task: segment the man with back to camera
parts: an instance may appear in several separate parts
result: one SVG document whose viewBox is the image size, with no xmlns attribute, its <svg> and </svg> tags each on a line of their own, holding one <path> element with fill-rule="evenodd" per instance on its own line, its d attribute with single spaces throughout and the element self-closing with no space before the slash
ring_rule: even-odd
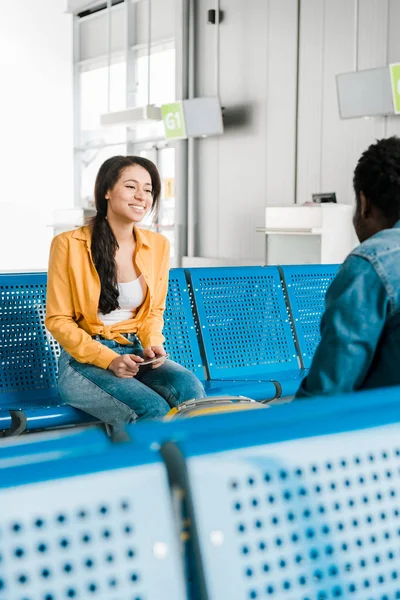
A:
<svg viewBox="0 0 400 600">
<path fill-rule="evenodd" d="M 391 137 L 372 144 L 362 155 L 355 169 L 353 181 L 356 198 L 356 208 L 353 221 L 356 233 L 361 243 L 346 259 L 327 292 L 325 310 L 321 323 L 321 339 L 314 356 L 308 375 L 300 385 L 295 398 L 302 398 L 340 393 L 386 386 L 400 385 L 400 137 Z"/>
</svg>

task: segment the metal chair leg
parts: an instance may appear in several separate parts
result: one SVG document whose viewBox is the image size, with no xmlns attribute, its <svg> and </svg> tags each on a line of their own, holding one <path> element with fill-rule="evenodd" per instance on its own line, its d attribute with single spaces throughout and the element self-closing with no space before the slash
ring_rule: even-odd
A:
<svg viewBox="0 0 400 600">
<path fill-rule="evenodd" d="M 7 437 L 19 435 L 25 431 L 27 426 L 27 420 L 26 416 L 24 412 L 20 410 L 9 410 L 12 422 L 11 427 L 5 431 L 4 436 Z"/>
</svg>

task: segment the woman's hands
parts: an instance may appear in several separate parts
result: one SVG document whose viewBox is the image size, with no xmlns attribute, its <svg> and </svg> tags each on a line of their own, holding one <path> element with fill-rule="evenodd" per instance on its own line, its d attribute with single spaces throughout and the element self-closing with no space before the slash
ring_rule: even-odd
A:
<svg viewBox="0 0 400 600">
<path fill-rule="evenodd" d="M 142 357 L 131 354 L 125 354 L 127 355 L 122 355 L 115 358 L 108 367 L 117 377 L 124 378 L 131 378 L 135 377 L 139 369 L 139 364 L 144 361 Z"/>
<path fill-rule="evenodd" d="M 160 360 L 158 360 L 150 365 L 152 369 L 155 369 L 162 365 L 165 362 L 166 358 L 161 358 L 166 355 L 166 353 L 163 347 L 164 346 L 148 346 L 150 347 L 146 347 L 143 351 L 143 354 L 145 358 L 151 358 L 160 357 Z"/>
<path fill-rule="evenodd" d="M 160 359 L 148 366 L 153 369 L 157 368 L 163 364 L 164 365 L 166 353 L 163 346 L 148 346 L 143 351 L 143 358 L 139 356 L 131 354 L 122 355 L 115 358 L 108 367 L 117 377 L 124 378 L 132 378 L 136 376 L 138 372 L 140 363 L 141 363 L 148 358 L 160 357 Z"/>
</svg>

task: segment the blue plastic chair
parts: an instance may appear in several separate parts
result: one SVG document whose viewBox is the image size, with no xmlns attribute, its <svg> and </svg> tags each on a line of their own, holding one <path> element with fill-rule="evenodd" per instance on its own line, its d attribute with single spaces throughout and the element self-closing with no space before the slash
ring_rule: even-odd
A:
<svg viewBox="0 0 400 600">
<path fill-rule="evenodd" d="M 12 426 L 12 419 L 9 410 L 2 408 L 0 408 L 0 431 L 7 430 L 9 430 Z"/>
<path fill-rule="evenodd" d="M 93 418 L 69 406 L 62 406 L 57 393 L 56 377 L 57 371 L 57 358 L 59 354 L 59 345 L 46 330 L 44 325 L 47 277 L 46 273 L 28 273 L 26 274 L 0 274 L 0 306 L 2 327 L 0 333 L 0 407 L 3 411 L 11 411 L 13 423 L 10 433 L 21 433 L 25 428 L 32 429 L 95 422 Z"/>
<path fill-rule="evenodd" d="M 87 428 L 76 427 L 63 430 L 54 430 L 39 433 L 33 436 L 15 436 L 1 441 L 0 448 L 0 469 L 3 474 L 3 469 L 32 463 L 36 460 L 40 461 L 45 460 L 52 460 L 67 456 L 76 456 L 82 454 L 106 451 L 112 444 L 110 439 L 103 430 L 94 427 L 89 429 Z"/>
<path fill-rule="evenodd" d="M 82 437 L 79 455 L 65 455 L 65 447 L 60 459 L 50 452 L 40 456 L 35 452 L 31 456 L 23 455 L 25 463 L 3 469 L 0 481 L 0 598 L 12 600 L 54 600 L 74 598 L 97 598 L 101 600 L 131 599 L 150 600 L 187 600 L 183 561 L 180 555 L 178 533 L 174 523 L 174 514 L 166 471 L 161 459 L 153 452 L 126 444 L 108 447 L 106 451 L 94 450 L 90 442 L 92 432 L 85 432 Z M 88 449 L 84 452 L 85 438 L 89 440 Z M 78 443 L 76 439 L 72 444 L 76 448 Z"/>
<path fill-rule="evenodd" d="M 311 366 L 313 356 L 320 339 L 320 322 L 325 306 L 325 297 L 328 287 L 336 276 L 340 265 L 328 265 L 286 266 L 280 268 L 290 308 L 291 314 L 303 367 L 307 369 Z"/>
<path fill-rule="evenodd" d="M 227 380 L 223 381 L 217 377 L 207 377 L 202 354 L 208 356 L 209 348 L 199 346 L 204 334 L 199 332 L 197 321 L 194 317 L 193 293 L 186 280 L 184 269 L 171 269 L 170 274 L 166 308 L 164 319 L 164 333 L 166 340 L 166 350 L 170 353 L 170 358 L 194 372 L 203 384 L 205 388 L 207 396 L 232 395 L 239 395 L 248 396 L 256 400 L 266 400 L 275 398 L 277 394 L 275 385 L 269 381 L 259 383 Z"/>
<path fill-rule="evenodd" d="M 371 599 L 400 598 L 399 571 L 400 508 L 399 503 L 400 453 L 400 389 L 396 388 L 292 403 L 279 409 L 230 416 L 231 430 L 221 431 L 218 436 L 190 435 L 190 423 L 185 437 L 165 446 L 164 457 L 172 474 L 180 463 L 185 462 L 187 487 L 184 496 L 189 499 L 188 515 L 192 523 L 193 558 L 198 576 L 203 583 L 199 600 L 281 598 L 287 600 L 350 598 Z"/>
<path fill-rule="evenodd" d="M 251 391 L 248 395 L 254 398 L 254 389 L 261 388 L 272 382 L 279 387 L 278 396 L 291 396 L 296 392 L 305 373 L 300 369 L 278 267 L 239 267 L 217 268 L 211 267 L 188 269 L 191 281 L 210 380 L 245 380 Z"/>
<path fill-rule="evenodd" d="M 3 394 L 9 392 L 9 396 L 3 396 L 2 400 L 7 401 L 7 407 L 12 408 L 24 405 L 30 406 L 33 400 L 46 401 L 50 403 L 57 397 L 56 386 L 57 357 L 59 353 L 58 345 L 46 332 L 44 328 L 46 284 L 46 273 L 30 273 L 28 274 L 0 274 L 1 323 L 2 321 L 1 340 L 1 352 L 2 374 L 1 388 Z"/>
<path fill-rule="evenodd" d="M 171 359 L 185 367 L 192 372 L 203 382 L 205 378 L 205 372 L 198 342 L 196 327 L 191 308 L 191 303 L 188 287 L 183 269 L 176 268 L 169 271 L 169 284 L 164 317 L 164 324 L 163 333 L 166 339 L 165 348 L 169 354 Z"/>
</svg>

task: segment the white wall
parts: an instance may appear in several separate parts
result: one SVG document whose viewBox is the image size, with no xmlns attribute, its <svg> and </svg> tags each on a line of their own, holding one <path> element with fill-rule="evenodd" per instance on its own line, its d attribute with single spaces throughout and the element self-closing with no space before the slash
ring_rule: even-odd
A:
<svg viewBox="0 0 400 600">
<path fill-rule="evenodd" d="M 264 210 L 266 203 L 288 204 L 294 201 L 295 128 L 297 41 L 297 0 L 231 0 L 220 5 L 225 12 L 220 29 L 220 98 L 225 111 L 226 132 L 219 138 L 209 138 L 196 142 L 198 153 L 198 200 L 197 255 L 208 257 L 262 260 L 264 252 L 264 236 L 256 232 L 256 227 L 264 225 Z M 197 40 L 196 95 L 215 95 L 215 27 L 206 24 L 207 0 L 199 0 L 196 21 Z"/>
<path fill-rule="evenodd" d="M 339 116 L 335 80 L 335 74 L 360 69 L 376 68 L 400 60 L 400 40 L 397 33 L 400 22 L 399 1 L 393 0 L 302 0 L 300 40 L 298 168 L 297 201 L 301 203 L 311 198 L 311 192 L 323 192 L 336 191 L 339 202 L 353 204 L 352 173 L 361 152 L 377 139 L 400 132 L 400 117 L 340 120 Z"/>
<path fill-rule="evenodd" d="M 17 270 L 43 268 L 47 266 L 49 244 L 52 237 L 52 229 L 46 225 L 52 222 L 53 209 L 73 206 L 72 52 L 72 16 L 64 13 L 65 0 L 14 0 L 0 4 L 0 163 L 1 177 L 0 200 L 0 270 Z"/>
<path fill-rule="evenodd" d="M 255 232 L 256 226 L 264 226 L 264 207 L 268 204 L 284 205 L 311 200 L 311 193 L 336 191 L 339 203 L 353 204 L 352 173 L 362 151 L 377 138 L 400 132 L 400 117 L 340 120 L 338 109 L 335 80 L 336 73 L 379 66 L 400 60 L 400 2 L 396 0 L 301 0 L 299 16 L 297 0 L 232 0 L 220 3 L 225 15 L 220 28 L 220 98 L 228 117 L 236 112 L 239 118 L 236 124 L 228 126 L 223 137 L 198 141 L 197 256 L 263 261 L 264 236 Z M 214 28 L 206 23 L 206 10 L 209 4 L 206 0 L 198 0 L 196 24 L 197 40 L 196 95 L 215 94 L 214 66 L 215 62 Z"/>
</svg>

